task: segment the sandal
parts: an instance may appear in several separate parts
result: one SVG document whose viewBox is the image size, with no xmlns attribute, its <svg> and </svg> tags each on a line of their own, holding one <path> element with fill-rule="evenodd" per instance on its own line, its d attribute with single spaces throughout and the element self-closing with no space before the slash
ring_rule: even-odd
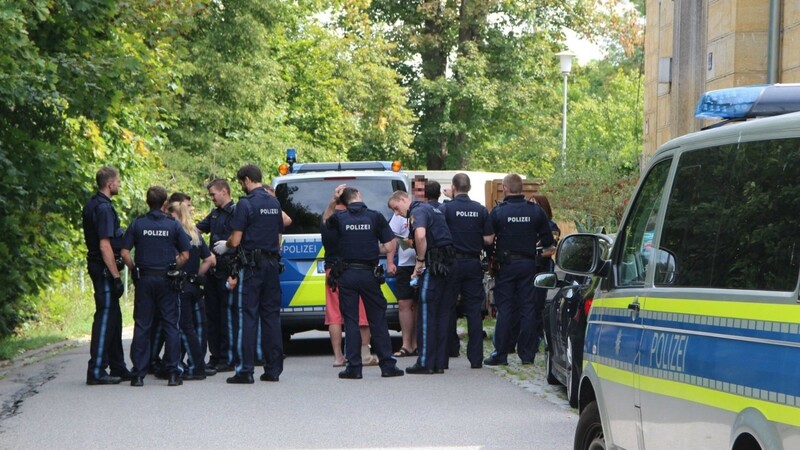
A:
<svg viewBox="0 0 800 450">
<path fill-rule="evenodd" d="M 379 360 L 376 356 L 372 355 L 367 359 L 365 359 L 362 363 L 363 366 L 375 366 L 379 364 Z"/>
<path fill-rule="evenodd" d="M 417 355 L 417 351 L 418 350 L 410 351 L 404 347 L 401 347 L 401 349 L 393 354 L 393 356 L 398 357 L 416 356 Z"/>
</svg>

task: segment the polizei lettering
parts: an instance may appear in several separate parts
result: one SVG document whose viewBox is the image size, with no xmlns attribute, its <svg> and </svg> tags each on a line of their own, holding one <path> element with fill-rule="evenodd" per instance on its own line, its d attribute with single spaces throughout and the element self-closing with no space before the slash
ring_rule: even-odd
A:
<svg viewBox="0 0 800 450">
<path fill-rule="evenodd" d="M 146 236 L 159 236 L 168 237 L 169 235 L 169 231 L 167 230 L 149 230 L 145 229 L 144 231 L 143 229 L 143 235 Z"/>
<path fill-rule="evenodd" d="M 279 209 L 271 208 L 262 208 L 264 209 L 260 209 L 260 214 L 263 215 L 275 215 L 279 214 Z"/>
<path fill-rule="evenodd" d="M 508 217 L 508 218 L 507 222 L 512 222 L 516 223 L 525 222 L 531 222 L 531 217 L 527 216 L 522 216 L 524 217 Z"/>
<path fill-rule="evenodd" d="M 650 366 L 659 369 L 680 372 L 685 372 L 685 367 L 686 355 L 689 343 L 689 336 L 678 334 L 655 332 L 652 339 L 650 349 Z"/>
<path fill-rule="evenodd" d="M 345 230 L 348 231 L 371 230 L 371 225 L 369 224 L 355 224 L 351 225 L 347 224 L 349 225 L 345 225 Z"/>
<path fill-rule="evenodd" d="M 455 215 L 458 217 L 477 217 L 479 216 L 478 212 L 472 211 L 456 211 Z"/>
</svg>

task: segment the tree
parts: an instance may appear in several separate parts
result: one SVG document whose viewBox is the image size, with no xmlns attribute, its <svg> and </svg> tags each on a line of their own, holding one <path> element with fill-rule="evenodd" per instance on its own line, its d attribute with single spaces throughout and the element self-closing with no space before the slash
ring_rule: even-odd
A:
<svg viewBox="0 0 800 450">
<path fill-rule="evenodd" d="M 528 2 L 419 0 L 402 2 L 379 0 L 371 4 L 372 19 L 386 26 L 392 39 L 398 43 L 398 68 L 411 92 L 409 104 L 419 118 L 415 132 L 414 148 L 418 157 L 418 165 L 425 165 L 429 169 L 480 167 L 471 166 L 471 156 L 499 148 L 515 138 L 506 134 L 509 122 L 514 120 L 508 115 L 531 117 L 536 115 L 539 98 L 521 95 L 532 93 L 528 87 L 545 79 L 565 26 L 583 26 L 584 2 L 546 1 Z M 547 155 L 545 148 L 534 148 L 529 150 L 540 158 Z M 516 134 L 536 135 L 525 127 Z M 477 164 L 486 163 L 485 158 L 472 161 Z"/>
</svg>

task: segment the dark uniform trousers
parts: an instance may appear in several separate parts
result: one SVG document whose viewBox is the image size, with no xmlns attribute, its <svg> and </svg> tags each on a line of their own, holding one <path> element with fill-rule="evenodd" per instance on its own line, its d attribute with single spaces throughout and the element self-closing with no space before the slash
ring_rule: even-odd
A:
<svg viewBox="0 0 800 450">
<path fill-rule="evenodd" d="M 258 342 L 259 322 L 261 326 L 261 346 L 264 350 L 264 365 L 265 373 L 276 378 L 283 372 L 283 346 L 280 319 L 281 292 L 279 280 L 279 264 L 277 259 L 268 257 L 259 260 L 256 267 L 249 267 L 239 271 L 239 281 L 235 292 L 236 302 L 236 311 L 234 323 L 237 337 L 236 344 L 237 374 L 253 374 Z"/>
<path fill-rule="evenodd" d="M 512 335 L 515 321 L 519 321 L 519 335 L 517 345 L 517 354 L 523 362 L 532 361 L 536 353 L 535 342 L 535 334 L 541 325 L 541 306 L 537 309 L 535 304 L 533 280 L 536 267 L 535 260 L 531 259 L 516 259 L 507 264 L 502 265 L 495 279 L 494 296 L 497 309 L 497 320 L 495 330 L 495 348 L 498 349 L 494 355 L 499 361 L 507 361 L 508 350 L 515 336 Z"/>
<path fill-rule="evenodd" d="M 457 272 L 458 268 L 456 264 L 451 264 L 448 277 L 432 275 L 429 269 L 425 271 L 419 283 L 420 289 L 420 299 L 417 326 L 417 339 L 420 353 L 416 364 L 433 370 L 449 368 L 449 350 L 448 346 L 451 321 L 451 317 L 455 315 L 456 297 L 453 293 L 454 288 L 452 281 L 458 277 Z"/>
<path fill-rule="evenodd" d="M 190 375 L 205 375 L 205 351 L 201 349 L 201 338 L 195 326 L 195 322 L 198 313 L 203 321 L 202 312 L 202 300 L 199 289 L 196 285 L 190 283 L 186 283 L 180 296 L 180 309 L 179 328 L 182 350 L 186 352 L 187 356 L 187 364 Z"/>
<path fill-rule="evenodd" d="M 224 363 L 234 366 L 234 350 L 232 344 L 234 341 L 233 293 L 224 286 L 228 278 L 220 279 L 212 275 L 206 278 L 205 295 L 206 314 L 208 323 L 207 334 L 208 350 L 210 354 L 209 363 L 214 365 Z"/>
<path fill-rule="evenodd" d="M 338 282 L 340 309 L 345 327 L 345 355 L 348 371 L 354 374 L 362 374 L 361 345 L 361 336 L 358 324 L 359 318 L 359 296 L 363 301 L 375 350 L 379 358 L 379 365 L 384 372 L 396 367 L 396 360 L 393 356 L 386 318 L 387 303 L 381 291 L 381 284 L 370 269 L 364 268 L 347 268 L 342 274 Z"/>
<path fill-rule="evenodd" d="M 136 284 L 134 312 L 134 319 L 135 323 L 134 336 L 131 346 L 131 357 L 135 370 L 134 376 L 145 377 L 151 357 L 151 345 L 150 341 L 151 329 L 155 326 L 154 319 L 157 310 L 160 316 L 160 322 L 165 338 L 165 351 L 162 368 L 167 373 L 178 373 L 178 364 L 180 356 L 180 340 L 178 327 L 179 319 L 179 293 L 170 287 L 165 275 L 143 275 Z"/>
<path fill-rule="evenodd" d="M 110 374 L 116 376 L 127 372 L 121 336 L 122 328 L 122 316 L 118 298 L 112 291 L 111 281 L 104 276 L 105 263 L 101 262 L 88 262 L 88 268 L 89 274 L 92 281 L 94 292 L 95 310 L 92 331 L 90 351 L 87 374 L 91 378 L 99 378 L 105 375 L 106 367 L 110 367 Z"/>
<path fill-rule="evenodd" d="M 479 258 L 477 256 L 473 258 L 457 258 L 454 264 L 456 269 L 451 281 L 452 288 L 451 293 L 454 297 L 452 301 L 454 306 L 460 294 L 462 309 L 467 320 L 468 335 L 467 356 L 472 365 L 481 365 L 483 360 L 483 342 L 482 311 L 485 300 L 483 280 L 483 272 Z M 456 329 L 456 316 L 455 309 L 450 316 L 450 334 Z M 456 336 L 455 348 L 458 349 L 458 341 Z M 452 344 L 449 350 L 453 350 Z"/>
</svg>

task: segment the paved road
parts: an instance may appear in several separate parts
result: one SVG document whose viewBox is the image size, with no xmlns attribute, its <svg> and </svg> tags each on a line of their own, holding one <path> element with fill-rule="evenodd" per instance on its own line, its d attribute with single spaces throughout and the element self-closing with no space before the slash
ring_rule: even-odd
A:
<svg viewBox="0 0 800 450">
<path fill-rule="evenodd" d="M 89 387 L 84 384 L 88 347 L 83 344 L 26 366 L 11 368 L 0 384 L 0 449 L 68 448 L 294 448 L 301 449 L 372 448 L 459 448 L 570 449 L 577 416 L 558 395 L 547 394 L 529 383 L 511 383 L 509 377 L 517 368 L 472 370 L 464 357 L 453 359 L 447 374 L 381 379 L 378 367 L 364 368 L 364 380 L 339 380 L 322 333 L 291 341 L 280 383 L 258 382 L 254 385 L 227 385 L 223 374 L 171 388 L 163 381 L 148 376 L 142 389 L 126 385 Z M 400 358 L 400 368 L 413 363 L 412 358 Z"/>
</svg>

